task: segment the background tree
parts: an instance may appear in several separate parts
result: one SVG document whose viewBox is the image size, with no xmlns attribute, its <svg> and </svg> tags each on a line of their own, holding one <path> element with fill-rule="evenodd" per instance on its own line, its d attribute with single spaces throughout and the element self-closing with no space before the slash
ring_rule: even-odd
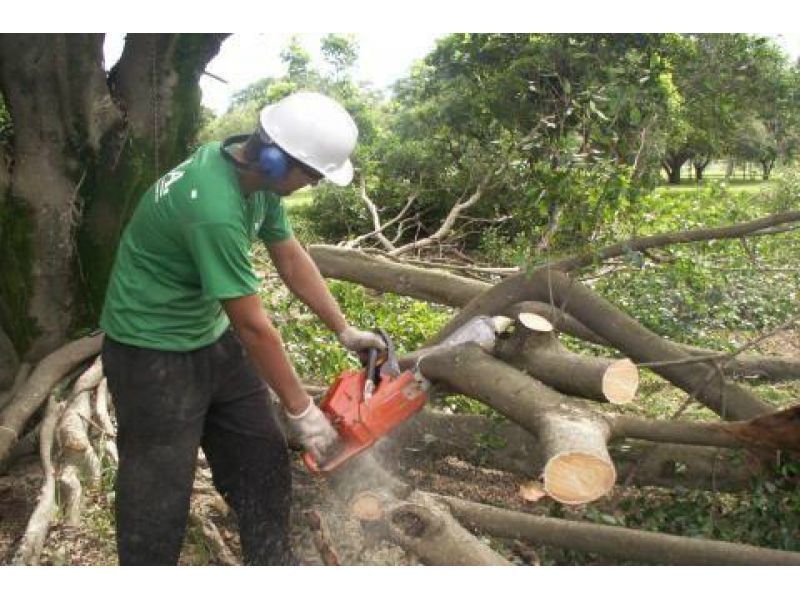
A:
<svg viewBox="0 0 800 600">
<path fill-rule="evenodd" d="M 138 198 L 156 176 L 183 159 L 200 119 L 200 93 L 197 81 L 224 39 L 224 34 L 128 34 L 120 61 L 107 73 L 103 66 L 103 34 L 55 34 L 27 35 L 0 35 L 0 88 L 7 110 L 0 154 L 0 254 L 4 259 L 0 275 L 0 327 L 7 333 L 19 355 L 33 361 L 62 344 L 71 330 L 96 323 L 119 235 Z"/>
<path fill-rule="evenodd" d="M 415 219 L 406 223 L 399 239 L 407 241 L 430 234 L 458 199 L 474 194 L 488 175 L 491 182 L 477 206 L 470 208 L 469 217 L 481 224 L 481 234 L 462 228 L 467 248 L 488 240 L 519 240 L 521 246 L 539 243 L 544 247 L 562 240 L 589 240 L 598 225 L 631 199 L 647 171 L 656 116 L 664 113 L 673 92 L 658 53 L 659 35 L 454 34 L 438 41 L 436 49 L 414 69 L 410 78 L 397 84 L 390 118 L 375 148 L 381 160 L 365 171 L 366 187 L 387 214 L 396 214 L 413 194 Z M 354 230 L 353 194 L 324 192 L 314 204 L 328 240 Z M 484 227 L 488 219 L 496 226 Z"/>
</svg>

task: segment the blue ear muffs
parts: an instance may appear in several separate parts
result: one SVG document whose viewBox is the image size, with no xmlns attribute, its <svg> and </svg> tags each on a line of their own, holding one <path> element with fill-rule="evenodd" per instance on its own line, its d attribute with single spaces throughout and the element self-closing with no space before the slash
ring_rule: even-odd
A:
<svg viewBox="0 0 800 600">
<path fill-rule="evenodd" d="M 266 146 L 260 151 L 259 158 L 259 170 L 263 172 L 269 178 L 275 180 L 281 180 L 287 175 L 291 167 L 291 163 L 287 154 L 275 145 L 271 144 Z"/>
<path fill-rule="evenodd" d="M 246 142 L 250 137 L 250 135 L 236 135 L 228 138 L 223 141 L 220 149 L 224 158 L 240 169 L 249 170 L 255 170 L 259 171 L 271 179 L 276 180 L 280 180 L 286 177 L 290 170 L 292 165 L 289 155 L 274 144 L 268 144 L 263 147 L 259 154 L 259 159 L 257 164 L 247 163 L 241 161 L 234 156 L 228 149 L 229 146 Z"/>
</svg>

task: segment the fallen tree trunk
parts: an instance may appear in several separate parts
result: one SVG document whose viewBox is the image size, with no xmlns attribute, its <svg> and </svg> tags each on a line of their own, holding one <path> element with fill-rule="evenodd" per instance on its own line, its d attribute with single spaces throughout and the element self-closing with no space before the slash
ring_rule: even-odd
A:
<svg viewBox="0 0 800 600">
<path fill-rule="evenodd" d="M 773 408 L 742 387 L 724 380 L 716 370 L 702 363 L 658 364 L 684 360 L 691 357 L 688 353 L 676 349 L 674 345 L 649 330 L 589 289 L 558 271 L 539 271 L 530 278 L 530 285 L 538 289 L 539 299 L 552 298 L 553 303 L 565 309 L 627 356 L 641 363 L 652 363 L 651 369 L 685 391 L 724 418 L 730 420 L 746 420 L 771 412 Z"/>
<path fill-rule="evenodd" d="M 422 375 L 450 389 L 478 399 L 531 432 L 539 440 L 545 490 L 550 496 L 563 503 L 584 503 L 597 499 L 612 489 L 616 477 L 614 465 L 608 453 L 607 442 L 614 438 L 632 437 L 662 442 L 727 447 L 758 446 L 792 451 L 797 449 L 800 436 L 800 407 L 794 407 L 778 413 L 741 423 L 703 423 L 647 420 L 624 415 L 602 414 L 591 409 L 577 399 L 563 395 L 483 352 L 473 343 L 444 352 L 437 352 L 426 356 L 419 362 Z"/>
<path fill-rule="evenodd" d="M 434 345 L 476 314 L 500 314 L 515 318 L 519 312 L 531 312 L 549 319 L 558 331 L 598 345 L 611 346 L 609 342 L 571 315 L 546 301 L 528 300 L 540 296 L 540 290 L 523 281 L 529 274 L 516 276 L 496 286 L 467 277 L 460 277 L 439 269 L 419 267 L 390 260 L 382 254 L 368 254 L 361 251 L 322 245 L 313 245 L 308 248 L 324 277 L 354 282 L 379 291 L 391 292 L 464 309 L 459 315 L 432 339 L 428 345 Z M 800 378 L 800 361 L 766 356 L 745 355 L 736 358 L 722 368 L 728 376 L 757 377 L 770 381 L 794 380 Z M 715 351 L 681 344 L 675 345 L 694 355 L 714 355 Z M 490 296 L 471 306 L 466 305 L 496 287 L 500 288 Z"/>
<path fill-rule="evenodd" d="M 448 414 L 425 409 L 376 444 L 382 460 L 391 460 L 393 465 L 412 465 L 448 456 L 454 456 L 477 466 L 496 469 L 531 478 L 539 477 L 543 466 L 538 440 L 530 433 L 515 423 L 508 421 L 500 422 L 480 415 Z M 673 487 L 679 485 L 684 487 L 720 491 L 733 491 L 751 487 L 754 477 L 764 475 L 763 462 L 758 456 L 749 457 L 742 448 L 719 448 L 618 438 L 609 444 L 609 452 L 614 462 L 619 481 L 627 485 Z"/>
<path fill-rule="evenodd" d="M 434 496 L 441 502 L 449 506 L 455 516 L 469 526 L 499 537 L 530 540 L 534 543 L 579 551 L 596 553 L 621 559 L 659 565 L 800 565 L 800 553 L 777 550 L 747 545 L 634 530 L 615 526 L 591 524 L 537 516 L 493 507 L 450 497 Z"/>
<path fill-rule="evenodd" d="M 676 344 L 676 346 L 691 355 L 700 357 L 707 356 L 711 359 L 715 357 L 725 362 L 722 369 L 725 374 L 732 377 L 738 377 L 760 379 L 771 382 L 791 381 L 800 379 L 800 360 L 770 356 L 747 354 L 738 355 L 730 359 L 726 358 L 726 353 L 696 347 L 685 344 Z"/>
<path fill-rule="evenodd" d="M 308 250 L 323 276 L 362 284 L 373 289 L 392 292 L 446 305 L 457 306 L 464 304 L 472 297 L 488 289 L 491 285 L 472 279 L 455 275 L 446 271 L 412 266 L 396 262 L 380 255 L 324 245 L 310 245 Z"/>
<path fill-rule="evenodd" d="M 624 415 L 608 415 L 613 438 L 633 438 L 651 441 L 706 446 L 728 447 L 732 448 L 746 446 L 772 450 L 800 452 L 800 404 L 780 411 L 745 421 L 723 423 L 641 419 Z"/>
<path fill-rule="evenodd" d="M 44 401 L 54 385 L 79 364 L 100 352 L 103 336 L 97 335 L 82 338 L 67 344 L 46 357 L 38 364 L 11 403 L 0 414 L 0 462 L 4 459 L 17 439 L 28 419 Z"/>
</svg>

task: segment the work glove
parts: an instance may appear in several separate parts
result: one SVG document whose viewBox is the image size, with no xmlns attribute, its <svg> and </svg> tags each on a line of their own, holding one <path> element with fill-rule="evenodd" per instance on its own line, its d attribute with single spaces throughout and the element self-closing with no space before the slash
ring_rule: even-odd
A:
<svg viewBox="0 0 800 600">
<path fill-rule="evenodd" d="M 298 440 L 314 457 L 318 461 L 323 460 L 327 452 L 334 447 L 338 439 L 337 432 L 319 408 L 313 401 L 309 400 L 309 405 L 301 414 L 293 415 L 287 411 L 287 421 L 291 436 Z"/>
<path fill-rule="evenodd" d="M 377 334 L 373 332 L 361 330 L 353 326 L 348 326 L 338 334 L 338 338 L 341 344 L 349 350 L 358 353 L 363 352 L 371 348 L 375 348 L 379 350 L 385 350 L 386 346 L 382 338 Z"/>
</svg>

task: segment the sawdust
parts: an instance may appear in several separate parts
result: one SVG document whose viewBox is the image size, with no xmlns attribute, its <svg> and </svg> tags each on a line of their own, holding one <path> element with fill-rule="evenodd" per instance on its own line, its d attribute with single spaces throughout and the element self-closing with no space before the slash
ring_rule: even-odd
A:
<svg viewBox="0 0 800 600">
<path fill-rule="evenodd" d="M 293 497 L 290 536 L 296 559 L 300 565 L 323 565 L 303 512 L 312 508 L 320 514 L 330 532 L 330 539 L 343 565 L 417 565 L 422 563 L 399 546 L 373 533 L 350 514 L 348 509 L 329 489 L 324 479 L 310 475 L 299 459 L 292 464 Z M 523 478 L 499 471 L 477 467 L 453 457 L 447 457 L 408 468 L 387 463 L 387 467 L 396 469 L 395 474 L 419 489 L 489 503 L 524 509 L 527 505 L 516 495 Z M 113 491 L 88 491 L 80 527 L 68 527 L 59 523 L 52 528 L 42 553 L 41 565 L 113 565 L 117 563 L 113 527 Z M 22 534 L 35 503 L 41 481 L 41 472 L 34 456 L 0 479 L 0 564 L 7 564 Z M 192 500 L 192 509 L 215 524 L 226 544 L 240 562 L 241 554 L 234 516 L 213 488 L 207 469 L 199 468 Z M 199 534 L 190 526 L 179 565 L 209 565 L 220 564 L 199 539 Z M 507 554 L 519 564 L 530 564 L 535 551 L 527 546 L 518 544 L 518 551 L 509 548 Z M 520 552 L 529 558 L 519 559 Z"/>
</svg>

